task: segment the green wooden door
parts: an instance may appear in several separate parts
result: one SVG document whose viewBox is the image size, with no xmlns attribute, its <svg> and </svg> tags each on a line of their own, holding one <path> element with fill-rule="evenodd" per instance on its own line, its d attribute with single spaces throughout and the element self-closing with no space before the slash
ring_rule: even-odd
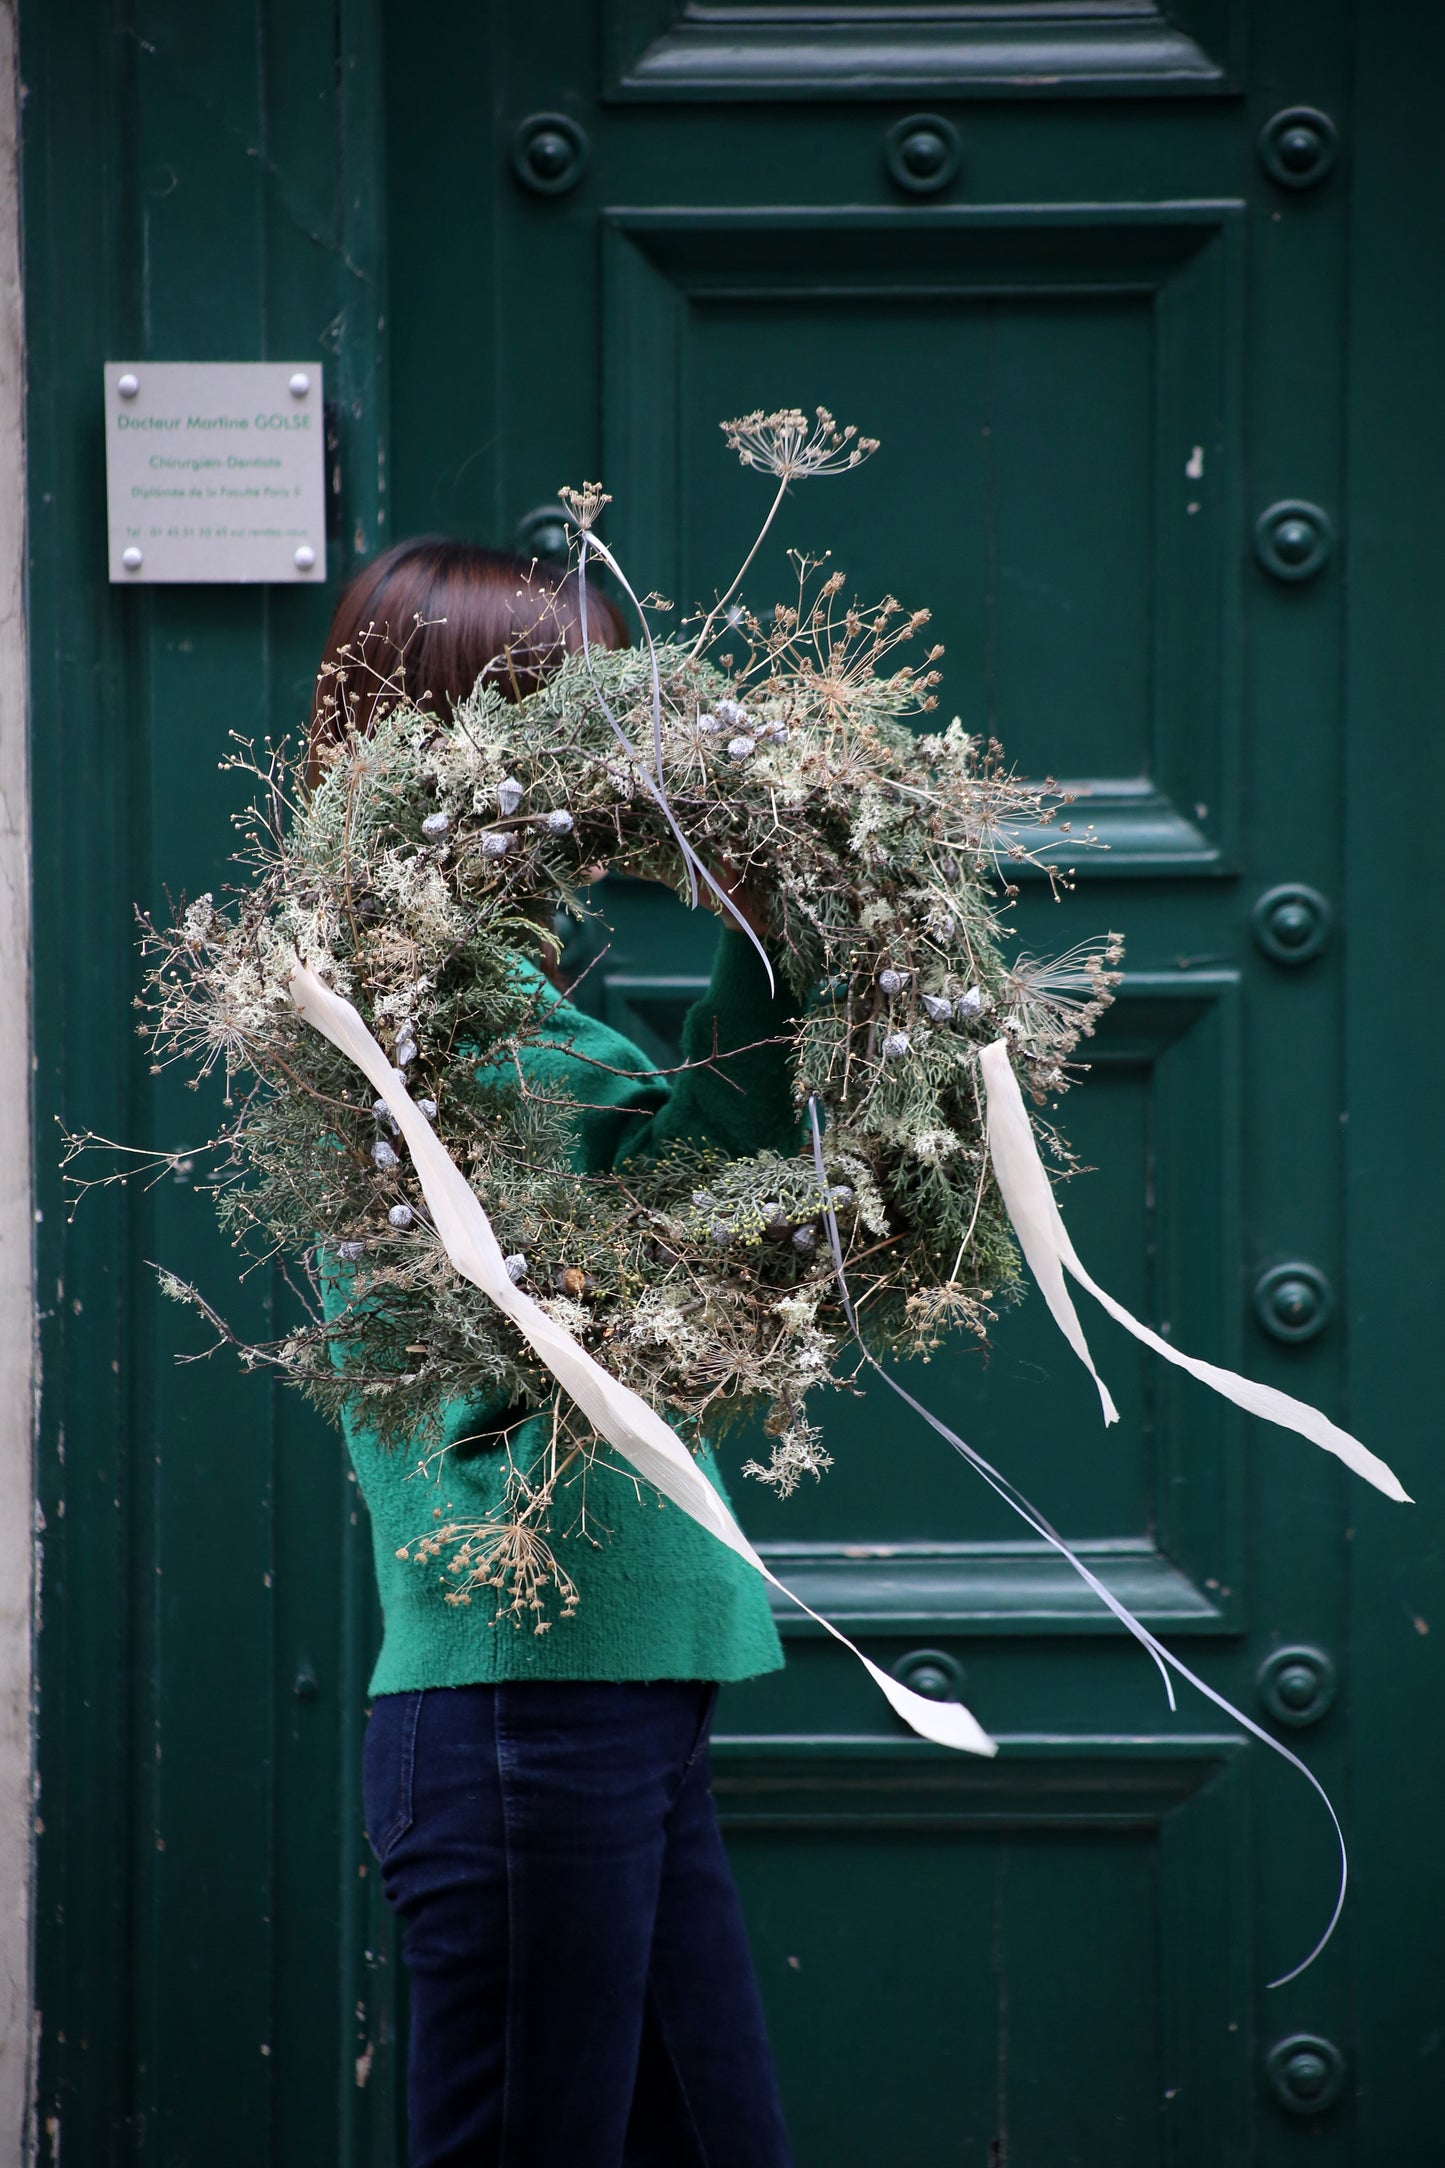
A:
<svg viewBox="0 0 1445 2168">
<path fill-rule="evenodd" d="M 928 604 L 947 653 L 943 709 L 1076 788 L 1098 836 L 1066 901 L 1024 884 L 1019 943 L 1048 953 L 1110 926 L 1128 936 L 1127 982 L 1059 1119 L 1093 1171 L 1064 1198 L 1074 1240 L 1103 1284 L 1182 1345 L 1342 1411 L 1423 1491 L 1423 1377 L 1389 1387 L 1393 1311 L 1370 1293 L 1398 1250 L 1428 1256 L 1418 1196 L 1381 1210 L 1352 1112 L 1398 1131 L 1410 1101 L 1358 1053 L 1408 967 L 1371 965 L 1371 885 L 1392 867 L 1394 807 L 1370 771 L 1387 652 L 1405 705 L 1426 680 L 1400 663 L 1381 560 L 1352 601 L 1343 570 L 1389 509 L 1373 475 L 1394 465 L 1428 564 L 1423 490 L 1402 447 L 1425 405 L 1380 359 L 1406 312 L 1381 273 L 1397 121 L 1413 72 L 1341 3 L 817 10 L 619 0 L 489 14 L 451 0 L 280 11 L 237 3 L 204 23 L 169 3 L 117 19 L 114 74 L 36 10 L 26 62 L 37 575 L 37 802 L 74 809 L 40 830 L 41 1094 L 72 1123 L 177 1144 L 203 1110 L 129 1054 L 127 903 L 215 882 L 226 843 L 225 731 L 293 728 L 326 614 L 319 598 L 195 590 L 110 596 L 98 536 L 99 360 L 315 354 L 334 372 L 338 569 L 397 534 L 432 529 L 546 544 L 558 483 L 601 473 L 617 499 L 608 533 L 636 582 L 691 605 L 731 574 L 762 507 L 715 425 L 748 407 L 822 401 L 884 442 L 860 474 L 799 493 L 747 587 L 759 607 L 782 594 L 783 547 L 830 548 L 860 594 Z M 1017 1481 L 1146 1621 L 1246 1711 L 1266 1709 L 1362 1829 L 1361 1897 L 1325 1960 L 1287 1990 L 1263 1989 L 1310 1945 L 1334 1890 L 1329 1826 L 1302 1784 L 1196 1699 L 1169 1717 L 1152 1670 L 1062 1566 L 877 1392 L 829 1410 L 831 1475 L 783 1507 L 735 1485 L 748 1527 L 796 1589 L 914 1682 L 961 1691 L 1004 1748 L 986 1767 L 906 1735 L 839 1651 L 786 1609 L 787 1674 L 724 1697 L 716 1769 L 803 2168 L 903 2160 L 968 2168 L 1222 2168 L 1222 2163 L 1430 2161 L 1430 1991 L 1392 2003 L 1410 1907 L 1386 1873 L 1392 1811 L 1418 1874 L 1427 1787 L 1392 1790 L 1441 1582 L 1423 1531 L 1296 1440 L 1249 1425 L 1092 1317 L 1088 1326 L 1124 1419 L 1106 1436 L 1092 1390 L 1032 1301 L 979 1357 L 939 1359 L 908 1381 Z M 186 1330 L 153 1304 L 142 1261 L 155 1255 L 224 1288 L 229 1258 L 184 1190 L 90 1200 L 68 1239 L 42 1164 L 54 1306 L 46 1325 L 44 1747 L 42 2111 L 65 2122 L 68 2159 L 392 2160 L 402 1997 L 358 1826 L 356 1757 L 373 1618 L 355 1502 L 332 1440 L 252 1378 L 169 1366 Z M 589 999 L 659 1052 L 706 968 L 713 925 L 626 889 Z M 93 280 L 60 290 L 57 241 L 84 212 Z M 77 134 L 107 159 L 105 186 L 68 168 Z"/>
</svg>

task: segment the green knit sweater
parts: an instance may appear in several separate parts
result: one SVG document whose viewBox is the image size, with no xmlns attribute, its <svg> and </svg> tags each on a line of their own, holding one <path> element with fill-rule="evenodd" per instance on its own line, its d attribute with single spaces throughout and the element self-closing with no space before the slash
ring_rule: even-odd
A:
<svg viewBox="0 0 1445 2168">
<path fill-rule="evenodd" d="M 587 1521 L 602 1538 L 598 1548 L 578 1533 L 554 1537 L 556 1553 L 581 1595 L 577 1614 L 541 1633 L 492 1618 L 480 1596 L 467 1607 L 445 1602 L 438 1564 L 419 1564 L 396 1554 L 443 1519 L 488 1517 L 498 1506 L 506 1472 L 501 1450 L 430 1453 L 423 1469 L 404 1448 L 384 1448 L 355 1407 L 342 1420 L 346 1440 L 370 1517 L 385 1636 L 369 1690 L 374 1694 L 528 1678 L 622 1680 L 739 1680 L 779 1668 L 784 1660 L 762 1578 L 680 1510 L 601 1461 L 586 1472 Z M 616 1076 L 610 1070 L 646 1071 L 646 1058 L 627 1039 L 557 996 L 531 964 L 518 968 L 544 992 L 550 1038 L 569 1041 L 574 1052 L 534 1048 L 523 1057 L 528 1081 L 542 1091 L 562 1089 L 581 1103 L 572 1163 L 582 1172 L 602 1172 L 673 1139 L 708 1140 L 735 1155 L 795 1147 L 797 1127 L 783 1047 L 764 1047 L 674 1078 Z M 785 995 L 770 1000 L 758 959 L 740 932 L 722 931 L 711 983 L 684 1021 L 683 1058 L 696 1059 L 748 1045 L 783 1029 L 792 1011 Z M 504 1411 L 493 1403 L 459 1400 L 448 1413 L 443 1442 L 449 1446 L 496 1422 Z M 526 1468 L 548 1444 L 551 1419 L 537 1416 L 511 1436 L 515 1461 Z M 577 1515 L 565 1489 L 553 1518 L 559 1532 Z M 326 1283 L 330 1315 L 348 1299 L 343 1280 Z M 700 1463 L 719 1491 L 724 1489 L 709 1452 Z"/>
</svg>

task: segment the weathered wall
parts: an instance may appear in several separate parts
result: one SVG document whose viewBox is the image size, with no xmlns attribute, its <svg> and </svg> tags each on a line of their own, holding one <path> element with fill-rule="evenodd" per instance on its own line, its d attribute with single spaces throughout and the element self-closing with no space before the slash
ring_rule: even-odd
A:
<svg viewBox="0 0 1445 2168">
<path fill-rule="evenodd" d="M 5 1110 L 5 1149 L 0 1155 L 0 1892 L 0 2164 L 7 2168 L 28 2158 L 31 2039 L 31 1655 L 34 1385 L 33 1212 L 31 1182 L 30 888 L 25 581 L 24 339 L 21 266 L 15 10 L 8 0 L 0 9 L 0 1021 L 0 1104 Z"/>
</svg>

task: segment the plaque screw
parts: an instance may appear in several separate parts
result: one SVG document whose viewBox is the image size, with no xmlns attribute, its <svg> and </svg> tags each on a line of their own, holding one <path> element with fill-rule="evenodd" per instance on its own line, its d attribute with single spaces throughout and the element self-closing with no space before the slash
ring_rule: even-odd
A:
<svg viewBox="0 0 1445 2168">
<path fill-rule="evenodd" d="M 122 563 L 125 569 L 130 572 L 138 571 L 142 567 L 143 558 L 142 551 L 137 547 L 133 545 L 125 549 L 122 555 Z"/>
<path fill-rule="evenodd" d="M 299 371 L 290 376 L 288 389 L 293 397 L 299 399 L 304 398 L 310 390 L 310 379 L 307 373 Z"/>
<path fill-rule="evenodd" d="M 314 549 L 310 545 L 304 544 L 295 549 L 293 561 L 298 570 L 308 571 L 314 567 L 316 561 Z"/>
<path fill-rule="evenodd" d="M 133 373 L 128 372 L 121 375 L 116 386 L 120 395 L 126 399 L 132 399 L 137 395 L 139 388 L 139 378 Z"/>
</svg>

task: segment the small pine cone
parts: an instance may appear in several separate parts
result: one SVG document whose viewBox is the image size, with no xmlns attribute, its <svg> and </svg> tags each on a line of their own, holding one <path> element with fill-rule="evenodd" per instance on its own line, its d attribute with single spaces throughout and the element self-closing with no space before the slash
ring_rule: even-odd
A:
<svg viewBox="0 0 1445 2168">
<path fill-rule="evenodd" d="M 791 1238 L 793 1249 L 803 1255 L 811 1254 L 815 1250 L 817 1237 L 815 1228 L 809 1224 L 794 1230 Z"/>
<path fill-rule="evenodd" d="M 953 1004 L 948 998 L 926 994 L 921 997 L 922 1007 L 930 1021 L 936 1024 L 943 1024 L 949 1022 L 953 1015 Z"/>
<path fill-rule="evenodd" d="M 879 988 L 887 997 L 892 998 L 901 993 L 907 986 L 910 973 L 887 967 L 878 973 L 877 982 Z"/>
<path fill-rule="evenodd" d="M 388 1103 L 379 1097 L 373 1104 L 372 1110 L 374 1118 L 389 1129 L 393 1134 L 397 1133 L 398 1125 Z"/>
<path fill-rule="evenodd" d="M 558 1269 L 556 1276 L 557 1291 L 575 1300 L 583 1297 L 590 1289 L 593 1284 L 589 1276 L 580 1268 L 571 1266 Z"/>
<path fill-rule="evenodd" d="M 450 817 L 445 812 L 439 811 L 426 817 L 422 824 L 422 832 L 428 839 L 435 840 L 442 838 L 447 834 L 451 826 Z"/>
<path fill-rule="evenodd" d="M 413 1224 L 415 1214 L 411 1206 L 405 1202 L 401 1202 L 391 1208 L 388 1214 L 388 1220 L 392 1227 L 401 1230 L 408 1228 Z"/>
<path fill-rule="evenodd" d="M 504 1266 L 509 1278 L 513 1284 L 519 1284 L 527 1277 L 528 1267 L 525 1253 L 514 1253 L 504 1258 Z"/>
<path fill-rule="evenodd" d="M 730 740 L 727 748 L 729 756 L 734 762 L 741 762 L 751 756 L 755 750 L 755 741 L 751 736 L 739 735 Z"/>
<path fill-rule="evenodd" d="M 830 1201 L 835 1212 L 848 1210 L 852 1208 L 855 1202 L 855 1193 L 849 1185 L 840 1184 L 833 1186 L 829 1193 Z"/>
<path fill-rule="evenodd" d="M 383 1171 L 391 1172 L 401 1165 L 399 1156 L 391 1144 L 384 1138 L 378 1138 L 372 1146 L 372 1157 L 377 1167 Z"/>
<path fill-rule="evenodd" d="M 364 1255 L 366 1244 L 359 1240 L 342 1241 L 338 1246 L 337 1253 L 339 1260 L 348 1263 L 355 1263 Z"/>
<path fill-rule="evenodd" d="M 730 698 L 726 698 L 716 703 L 716 717 L 723 723 L 731 727 L 738 727 L 748 724 L 748 713 L 742 704 Z"/>
<path fill-rule="evenodd" d="M 564 837 L 572 833 L 575 825 L 573 815 L 565 808 L 557 808 L 549 811 L 545 818 L 545 826 L 548 833 L 557 837 Z"/>
<path fill-rule="evenodd" d="M 515 836 L 510 832 L 492 832 L 483 836 L 481 843 L 481 853 L 484 858 L 497 860 L 511 853 L 515 843 Z"/>
<path fill-rule="evenodd" d="M 910 1039 L 907 1031 L 894 1031 L 883 1039 L 881 1051 L 885 1060 L 900 1059 L 910 1051 Z"/>
<path fill-rule="evenodd" d="M 421 1097 L 416 1102 L 419 1111 L 429 1120 L 435 1120 L 438 1110 L 436 1101 L 428 1097 Z"/>
<path fill-rule="evenodd" d="M 700 713 L 697 718 L 695 727 L 698 733 L 705 736 L 715 736 L 720 734 L 723 726 L 716 716 L 710 713 Z"/>
<path fill-rule="evenodd" d="M 515 777 L 507 776 L 498 786 L 496 795 L 499 812 L 508 819 L 516 812 L 522 801 L 524 794 L 524 786 Z"/>
<path fill-rule="evenodd" d="M 983 998 L 981 990 L 976 986 L 970 986 L 955 1004 L 955 1015 L 960 1020 L 979 1015 L 983 1006 Z"/>
<path fill-rule="evenodd" d="M 724 1219 L 713 1219 L 709 1225 L 709 1236 L 714 1245 L 724 1248 L 730 1245 L 734 1238 L 735 1229 Z"/>
</svg>

